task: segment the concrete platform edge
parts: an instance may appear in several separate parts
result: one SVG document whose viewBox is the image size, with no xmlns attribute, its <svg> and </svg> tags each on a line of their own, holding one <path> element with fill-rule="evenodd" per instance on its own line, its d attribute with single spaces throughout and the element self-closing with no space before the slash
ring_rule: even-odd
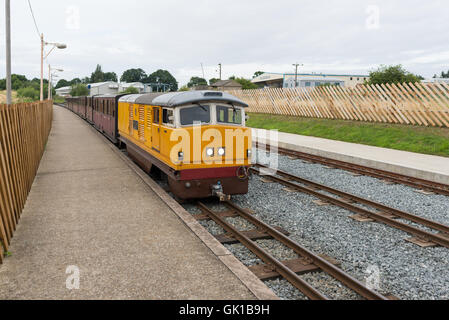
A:
<svg viewBox="0 0 449 320">
<path fill-rule="evenodd" d="M 94 128 L 89 127 L 104 140 L 114 153 L 118 155 L 142 180 L 159 197 L 163 200 L 178 217 L 213 253 L 248 289 L 258 300 L 279 300 L 279 298 L 258 278 L 245 266 L 236 258 L 202 226 L 179 204 L 172 198 L 138 166 L 128 158 L 107 139 L 103 136 Z"/>
<path fill-rule="evenodd" d="M 278 147 L 290 150 L 297 151 L 341 161 L 373 168 L 413 177 L 449 185 L 449 176 L 441 173 L 431 172 L 385 162 L 357 157 L 329 151 L 291 144 L 278 141 Z M 267 139 L 259 138 L 258 142 L 265 144 L 271 144 L 271 140 Z"/>
</svg>

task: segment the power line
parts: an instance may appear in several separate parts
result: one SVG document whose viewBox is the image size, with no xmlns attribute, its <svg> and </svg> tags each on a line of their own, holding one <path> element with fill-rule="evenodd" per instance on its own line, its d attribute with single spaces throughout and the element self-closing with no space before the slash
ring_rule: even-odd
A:
<svg viewBox="0 0 449 320">
<path fill-rule="evenodd" d="M 28 2 L 30 10 L 34 23 L 36 30 L 37 33 L 39 38 L 41 37 L 41 34 L 36 21 L 34 13 L 30 0 L 28 0 Z"/>
</svg>

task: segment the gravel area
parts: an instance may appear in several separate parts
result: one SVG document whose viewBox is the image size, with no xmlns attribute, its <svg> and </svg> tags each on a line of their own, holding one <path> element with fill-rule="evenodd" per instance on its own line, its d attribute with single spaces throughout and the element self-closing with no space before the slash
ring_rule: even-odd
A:
<svg viewBox="0 0 449 320">
<path fill-rule="evenodd" d="M 404 240 L 410 237 L 407 233 L 378 223 L 360 223 L 348 218 L 353 213 L 335 206 L 319 206 L 312 202 L 317 198 L 300 193 L 291 193 L 284 191 L 284 187 L 278 184 L 268 184 L 261 182 L 259 177 L 253 175 L 248 195 L 238 196 L 233 199 L 239 206 L 251 208 L 257 212 L 257 216 L 267 223 L 280 226 L 292 233 L 291 238 L 314 252 L 328 255 L 342 263 L 341 268 L 363 282 L 369 283 L 384 294 L 392 294 L 402 299 L 449 299 L 449 249 L 440 247 L 430 248 L 421 248 Z M 356 177 L 345 171 L 325 168 L 323 165 L 306 163 L 300 160 L 292 160 L 287 157 L 279 156 L 280 169 L 302 177 L 400 209 L 449 225 L 449 198 L 441 195 L 421 195 L 414 189 L 401 185 L 387 185 L 377 179 L 364 176 Z"/>
<path fill-rule="evenodd" d="M 241 207 L 251 209 L 256 212 L 256 216 L 272 226 L 279 226 L 290 232 L 292 239 L 317 254 L 324 254 L 339 261 L 343 270 L 384 295 L 393 295 L 404 300 L 449 300 L 449 249 L 440 247 L 430 248 L 421 248 L 404 240 L 411 235 L 380 223 L 360 223 L 349 218 L 353 213 L 333 205 L 321 206 L 314 203 L 317 199 L 306 194 L 286 191 L 284 186 L 274 183 L 263 183 L 259 176 L 251 177 L 249 194 L 233 197 L 233 201 Z M 279 168 L 292 174 L 405 211 L 445 224 L 449 224 L 449 197 L 438 195 L 425 195 L 417 193 L 415 189 L 401 185 L 388 185 L 377 179 L 365 176 L 355 176 L 345 171 L 279 156 Z M 362 298 L 323 272 L 302 275 L 301 277 L 331 299 L 351 300 Z M 307 298 L 285 280 L 279 279 L 265 282 L 282 300 L 303 300 Z M 296 254 L 273 240 L 261 240 L 256 242 L 279 259 L 285 260 L 297 258 Z M 225 245 L 241 262 L 248 266 L 263 263 L 259 259 L 241 244 Z M 254 227 L 239 217 L 225 219 L 240 230 L 248 230 Z M 212 221 L 204 221 L 200 223 L 214 235 L 220 234 L 225 231 Z M 227 210 L 224 206 L 216 202 L 206 202 L 213 211 Z M 201 213 L 194 205 L 188 204 L 183 206 L 193 214 Z"/>
</svg>

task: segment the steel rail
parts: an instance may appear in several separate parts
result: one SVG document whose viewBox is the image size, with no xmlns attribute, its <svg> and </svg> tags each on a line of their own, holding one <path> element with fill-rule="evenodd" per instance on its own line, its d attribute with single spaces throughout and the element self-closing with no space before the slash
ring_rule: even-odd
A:
<svg viewBox="0 0 449 320">
<path fill-rule="evenodd" d="M 324 194 L 309 188 L 301 186 L 281 178 L 274 176 L 266 176 L 276 181 L 289 187 L 311 195 L 324 201 L 330 203 L 348 210 L 371 218 L 377 221 L 409 233 L 422 239 L 427 240 L 445 247 L 449 248 L 449 238 L 447 238 L 438 234 L 433 234 L 401 222 L 395 220 L 374 212 L 355 206 L 349 203 Z M 256 172 L 260 170 L 251 167 L 251 171 Z"/>
<path fill-rule="evenodd" d="M 336 195 L 340 197 L 345 199 L 354 201 L 358 203 L 367 205 L 382 211 L 382 212 L 389 213 L 398 217 L 417 223 L 427 227 L 432 228 L 441 232 L 449 234 L 449 226 L 424 218 L 387 206 L 370 200 L 329 187 L 306 179 L 296 176 L 280 170 L 276 170 L 276 174 L 284 177 L 313 187 Z M 257 164 L 254 166 L 265 169 L 270 169 L 262 164 Z"/>
<path fill-rule="evenodd" d="M 341 282 L 349 288 L 353 290 L 365 298 L 371 300 L 388 300 L 386 297 L 368 288 L 356 279 L 324 259 L 318 256 L 275 229 L 231 202 L 228 201 L 224 203 L 230 208 L 234 210 L 243 218 L 247 220 L 257 227 L 263 230 L 275 239 L 291 249 L 299 255 L 308 259 L 319 268 Z"/>
<path fill-rule="evenodd" d="M 295 273 L 265 250 L 263 249 L 254 242 L 239 231 L 203 204 L 199 202 L 198 205 L 203 211 L 207 215 L 219 225 L 231 234 L 251 251 L 266 263 L 275 267 L 277 272 L 280 274 L 309 298 L 313 300 L 328 300 L 328 298 L 322 294 L 302 279 Z"/>
<path fill-rule="evenodd" d="M 372 168 L 364 166 L 314 155 L 308 154 L 298 151 L 281 148 L 277 148 L 278 152 L 279 153 L 322 164 L 322 165 L 333 166 L 348 171 L 381 179 L 388 180 L 415 188 L 433 192 L 435 193 L 449 196 L 449 185 L 418 178 L 408 176 L 379 169 Z M 271 149 L 271 146 L 257 142 L 256 147 L 260 148 L 264 147 L 267 151 Z"/>
</svg>

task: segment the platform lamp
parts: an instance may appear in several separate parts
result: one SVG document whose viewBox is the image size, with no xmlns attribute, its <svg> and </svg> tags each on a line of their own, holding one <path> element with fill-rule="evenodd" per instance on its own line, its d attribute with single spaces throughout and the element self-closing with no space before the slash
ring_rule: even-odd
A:
<svg viewBox="0 0 449 320">
<path fill-rule="evenodd" d="M 53 71 L 58 72 L 62 72 L 65 70 L 56 68 L 51 68 L 51 65 L 49 65 L 49 75 L 48 82 L 49 80 L 48 87 L 48 99 L 51 99 L 52 93 L 51 95 L 52 80 L 55 75 L 56 74 L 51 72 Z"/>
<path fill-rule="evenodd" d="M 40 101 L 43 101 L 43 96 L 44 98 L 43 91 L 43 77 L 44 69 L 43 65 L 44 59 L 46 59 L 55 48 L 60 49 L 66 49 L 67 45 L 66 44 L 58 43 L 53 43 L 45 42 L 44 40 L 44 36 L 42 33 L 41 38 L 41 74 L 40 93 Z M 44 47 L 47 45 L 53 46 L 49 52 L 44 56 Z"/>
</svg>

